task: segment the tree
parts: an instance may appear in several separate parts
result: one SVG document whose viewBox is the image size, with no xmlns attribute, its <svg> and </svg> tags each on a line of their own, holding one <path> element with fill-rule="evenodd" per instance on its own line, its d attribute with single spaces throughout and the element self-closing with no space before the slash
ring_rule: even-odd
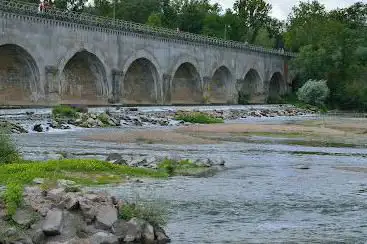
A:
<svg viewBox="0 0 367 244">
<path fill-rule="evenodd" d="M 237 14 L 239 16 L 239 20 L 244 28 L 245 33 L 244 34 L 244 39 L 249 41 L 250 43 L 254 43 L 259 32 L 262 27 L 266 26 L 269 20 L 269 14 L 272 8 L 272 6 L 263 0 L 236 0 L 234 4 L 234 10 Z"/>
<path fill-rule="evenodd" d="M 54 3 L 56 8 L 65 9 L 72 11 L 81 12 L 86 8 L 86 4 L 88 0 L 55 0 Z"/>
<path fill-rule="evenodd" d="M 153 26 L 161 27 L 162 26 L 161 15 L 156 13 L 152 13 L 149 17 L 147 23 L 148 25 Z"/>
<path fill-rule="evenodd" d="M 285 35 L 285 43 L 288 48 L 295 52 L 299 51 L 300 47 L 310 44 L 314 44 L 323 36 L 320 32 L 320 27 L 324 25 L 327 17 L 325 6 L 321 4 L 317 1 L 310 2 L 300 2 L 298 6 L 294 6 L 289 16 L 288 15 L 287 31 Z"/>
</svg>

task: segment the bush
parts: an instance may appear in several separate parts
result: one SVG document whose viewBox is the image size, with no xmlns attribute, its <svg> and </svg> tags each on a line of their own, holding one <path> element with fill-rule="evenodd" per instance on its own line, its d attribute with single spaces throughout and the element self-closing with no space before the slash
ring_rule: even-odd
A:
<svg viewBox="0 0 367 244">
<path fill-rule="evenodd" d="M 195 164 L 191 161 L 187 159 L 178 161 L 173 159 L 166 159 L 164 160 L 158 164 L 158 168 L 160 169 L 164 169 L 168 174 L 169 176 L 173 176 L 177 173 L 182 170 L 188 169 L 199 168 L 199 166 Z"/>
<path fill-rule="evenodd" d="M 4 130 L 0 130 L 0 164 L 16 162 L 15 161 L 19 160 L 19 154 L 16 146 L 12 140 L 10 134 L 8 133 Z"/>
<path fill-rule="evenodd" d="M 318 106 L 323 106 L 325 101 L 328 96 L 330 91 L 327 85 L 327 81 L 325 80 L 308 80 L 297 92 L 298 99 L 303 102 L 313 105 Z"/>
<path fill-rule="evenodd" d="M 244 93 L 245 92 L 239 92 L 238 95 L 238 104 L 243 105 L 249 104 L 250 97 L 249 95 Z"/>
<path fill-rule="evenodd" d="M 128 221 L 133 218 L 136 218 L 144 220 L 148 222 L 155 227 L 164 227 L 167 223 L 167 209 L 163 205 L 163 204 L 151 202 L 147 202 L 139 200 L 136 200 L 132 203 L 125 203 L 120 210 L 120 218 Z"/>
<path fill-rule="evenodd" d="M 224 123 L 224 120 L 219 118 L 214 117 L 208 114 L 201 112 L 181 112 L 177 114 L 176 113 L 175 119 L 177 120 L 181 120 L 186 122 L 204 124 L 223 123 Z"/>
<path fill-rule="evenodd" d="M 54 117 L 62 117 L 75 118 L 77 113 L 78 112 L 83 113 L 81 112 L 85 112 L 85 108 L 79 107 L 73 107 L 69 105 L 58 105 L 54 107 L 53 106 L 52 113 Z"/>
<path fill-rule="evenodd" d="M 17 208 L 21 205 L 23 197 L 23 189 L 24 189 L 23 185 L 22 185 L 18 183 L 8 183 L 7 186 L 6 190 L 2 197 L 5 203 L 6 208 L 8 217 L 9 216 L 11 216 L 15 214 Z"/>
</svg>

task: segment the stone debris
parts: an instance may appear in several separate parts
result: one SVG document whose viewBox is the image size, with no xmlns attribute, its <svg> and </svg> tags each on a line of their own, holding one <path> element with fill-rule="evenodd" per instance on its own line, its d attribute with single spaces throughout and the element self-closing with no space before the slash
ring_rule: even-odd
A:
<svg viewBox="0 0 367 244">
<path fill-rule="evenodd" d="M 52 243 L 65 244 L 100 244 L 137 243 L 169 243 L 170 239 L 161 227 L 153 225 L 142 219 L 133 218 L 128 221 L 118 217 L 118 213 L 124 202 L 104 192 L 67 192 L 62 188 L 51 189 L 46 191 L 46 195 L 37 185 L 25 187 L 24 196 L 24 204 L 27 208 L 21 208 L 17 210 L 11 221 L 23 226 L 21 232 L 12 227 L 7 218 L 0 218 L 0 226 L 8 226 L 0 229 L 0 244 L 14 243 L 31 244 L 48 244 Z M 43 217 L 40 212 L 40 208 L 47 212 Z M 0 203 L 0 210 L 4 210 L 4 205 Z M 49 198 L 50 192 L 53 197 Z M 72 183 L 67 181 L 60 181 L 62 182 Z M 15 243 L 11 240 L 17 240 Z"/>
<path fill-rule="evenodd" d="M 78 127 L 89 128 L 114 127 L 119 126 L 139 127 L 144 126 L 186 126 L 191 124 L 191 123 L 178 120 L 175 120 L 175 116 L 180 113 L 186 113 L 191 111 L 176 110 L 143 112 L 136 108 L 129 108 L 121 109 L 119 108 L 112 111 L 107 111 L 100 113 L 88 112 L 88 110 L 76 113 L 76 118 L 53 118 L 51 114 L 45 115 L 39 115 L 35 114 L 27 116 L 27 121 L 38 120 L 31 128 L 32 131 L 41 132 L 49 131 L 49 128 L 66 130 L 72 128 L 72 126 Z M 226 120 L 234 120 L 252 117 L 266 117 L 289 116 L 299 116 L 312 114 L 316 112 L 315 110 L 308 109 L 302 109 L 287 105 L 285 106 L 279 106 L 272 108 L 261 108 L 257 109 L 253 108 L 239 109 L 230 109 L 226 110 L 218 109 L 203 112 L 213 117 L 220 118 Z M 8 121 L 0 121 L 0 126 L 9 130 L 13 133 L 29 133 L 26 129 L 19 125 Z M 42 123 L 39 121 L 45 121 Z"/>
</svg>

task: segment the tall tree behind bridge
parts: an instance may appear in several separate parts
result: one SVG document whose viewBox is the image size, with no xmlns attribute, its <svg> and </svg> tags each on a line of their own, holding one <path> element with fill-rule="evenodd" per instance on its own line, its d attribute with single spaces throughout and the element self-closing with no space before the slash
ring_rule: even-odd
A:
<svg viewBox="0 0 367 244">
<path fill-rule="evenodd" d="M 237 14 L 240 22 L 243 27 L 244 31 L 243 36 L 243 40 L 246 40 L 251 43 L 255 43 L 256 38 L 261 28 L 265 27 L 269 21 L 269 14 L 272 8 L 272 6 L 268 3 L 263 0 L 236 0 L 234 4 L 234 10 Z"/>
</svg>

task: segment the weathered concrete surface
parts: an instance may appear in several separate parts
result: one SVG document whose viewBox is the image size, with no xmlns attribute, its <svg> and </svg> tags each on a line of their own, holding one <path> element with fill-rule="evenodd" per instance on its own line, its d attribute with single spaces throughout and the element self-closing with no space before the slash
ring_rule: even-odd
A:
<svg viewBox="0 0 367 244">
<path fill-rule="evenodd" d="M 250 101 L 263 102 L 270 94 L 275 97 L 287 91 L 290 81 L 286 67 L 289 57 L 278 54 L 217 46 L 196 42 L 152 36 L 105 28 L 47 19 L 40 16 L 27 16 L 0 11 L 0 105 L 9 104 L 49 104 L 66 103 L 93 104 L 97 105 L 109 103 L 158 104 L 187 103 L 237 103 L 239 90 L 249 95 Z"/>
</svg>

